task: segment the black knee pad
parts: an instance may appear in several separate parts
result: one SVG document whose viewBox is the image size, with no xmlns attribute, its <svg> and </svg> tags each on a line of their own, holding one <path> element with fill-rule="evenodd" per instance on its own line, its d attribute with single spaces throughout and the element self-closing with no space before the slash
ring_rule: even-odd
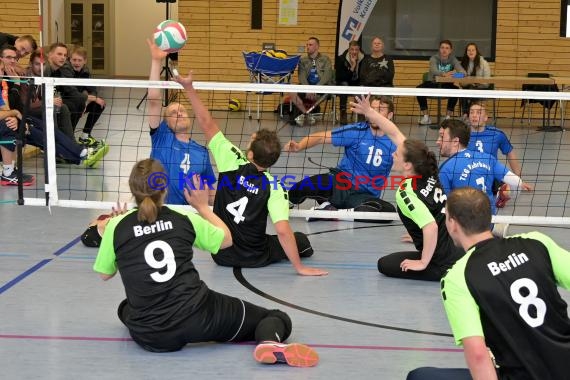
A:
<svg viewBox="0 0 570 380">
<path fill-rule="evenodd" d="M 284 312 L 280 310 L 276 309 L 269 311 L 269 317 L 274 317 L 280 319 L 283 323 L 285 328 L 284 335 L 281 340 L 282 341 L 286 340 L 290 335 L 292 331 L 292 322 L 289 316 Z"/>
<path fill-rule="evenodd" d="M 379 272 L 382 273 L 384 273 L 383 270 L 382 258 L 380 258 L 377 263 L 377 267 Z"/>
<path fill-rule="evenodd" d="M 294 232 L 294 234 L 299 254 L 300 257 L 309 257 L 313 255 L 314 251 L 308 238 L 304 233 L 300 232 Z"/>
</svg>

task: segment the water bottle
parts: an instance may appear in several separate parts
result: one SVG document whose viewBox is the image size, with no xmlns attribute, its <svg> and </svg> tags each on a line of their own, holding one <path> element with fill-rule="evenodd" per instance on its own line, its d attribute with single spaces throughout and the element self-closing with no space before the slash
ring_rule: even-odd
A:
<svg viewBox="0 0 570 380">
<path fill-rule="evenodd" d="M 58 89 L 54 89 L 54 100 L 57 98 L 60 98 L 61 100 L 61 95 L 59 91 L 56 90 Z M 54 111 L 57 114 L 59 114 L 61 109 L 61 107 L 57 105 L 56 106 L 54 101 Z"/>
</svg>

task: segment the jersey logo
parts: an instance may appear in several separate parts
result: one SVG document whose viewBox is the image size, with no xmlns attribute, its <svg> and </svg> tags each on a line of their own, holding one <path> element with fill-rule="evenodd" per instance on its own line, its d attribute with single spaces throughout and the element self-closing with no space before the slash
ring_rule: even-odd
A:
<svg viewBox="0 0 570 380">
<path fill-rule="evenodd" d="M 401 190 L 400 192 L 400 196 L 401 196 L 409 211 L 413 211 L 415 208 L 413 204 L 411 204 L 411 201 L 405 191 Z"/>
</svg>

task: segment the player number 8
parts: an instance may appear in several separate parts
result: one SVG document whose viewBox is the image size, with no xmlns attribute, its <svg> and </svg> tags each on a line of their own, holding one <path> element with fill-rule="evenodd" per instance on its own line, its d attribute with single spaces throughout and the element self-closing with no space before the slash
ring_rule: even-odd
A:
<svg viewBox="0 0 570 380">
<path fill-rule="evenodd" d="M 537 297 L 538 293 L 538 289 L 536 283 L 532 280 L 528 278 L 521 278 L 512 283 L 510 290 L 511 296 L 514 301 L 519 304 L 519 313 L 523 320 L 531 327 L 540 327 L 544 322 L 545 315 L 547 310 L 545 302 L 540 298 Z M 529 309 L 532 304 L 536 310 L 536 317 L 530 316 Z M 522 288 L 526 288 L 529 294 L 524 295 L 520 292 Z"/>
<path fill-rule="evenodd" d="M 176 271 L 176 263 L 173 250 L 169 244 L 161 240 L 156 240 L 147 245 L 144 251 L 144 256 L 146 261 L 149 266 L 157 270 L 150 275 L 153 280 L 160 283 L 170 280 L 174 275 Z M 157 260 L 155 254 L 156 249 L 162 251 L 163 260 Z M 165 267 L 167 271 L 163 271 Z"/>
</svg>

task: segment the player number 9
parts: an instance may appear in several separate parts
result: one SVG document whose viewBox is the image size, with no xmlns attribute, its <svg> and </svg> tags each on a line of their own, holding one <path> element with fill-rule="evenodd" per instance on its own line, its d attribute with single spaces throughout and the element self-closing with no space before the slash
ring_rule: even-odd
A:
<svg viewBox="0 0 570 380">
<path fill-rule="evenodd" d="M 176 271 L 176 263 L 173 251 L 170 245 L 164 241 L 158 240 L 159 241 L 154 241 L 147 245 L 144 251 L 144 256 L 146 261 L 149 266 L 158 270 L 150 275 L 153 280 L 160 283 L 170 280 L 174 275 Z M 163 257 L 161 260 L 156 260 L 155 253 L 156 249 L 162 251 Z M 163 271 L 165 267 L 167 271 Z"/>
</svg>

